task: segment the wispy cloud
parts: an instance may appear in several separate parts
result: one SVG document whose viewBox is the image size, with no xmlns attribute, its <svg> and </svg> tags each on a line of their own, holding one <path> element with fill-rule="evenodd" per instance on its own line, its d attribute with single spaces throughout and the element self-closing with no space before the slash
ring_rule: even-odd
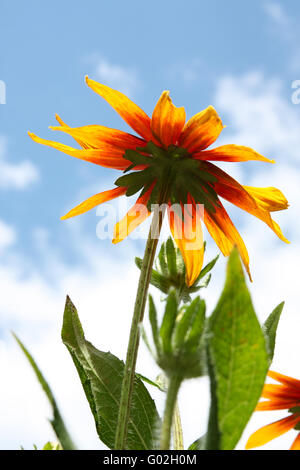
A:
<svg viewBox="0 0 300 470">
<path fill-rule="evenodd" d="M 6 223 L 4 221 L 0 220 L 0 255 L 3 251 L 3 250 L 10 246 L 14 244 L 16 240 L 16 232 L 14 228 Z"/>
<path fill-rule="evenodd" d="M 193 84 L 198 81 L 203 73 L 205 65 L 200 58 L 194 58 L 190 60 L 182 60 L 166 68 L 165 72 L 166 76 L 170 79 L 176 78 L 182 80 L 185 85 L 189 86 Z"/>
<path fill-rule="evenodd" d="M 260 71 L 253 71 L 241 76 L 225 76 L 219 80 L 215 100 L 216 107 L 224 113 L 224 123 L 232 125 L 223 132 L 223 138 L 230 139 L 234 138 L 235 142 L 245 145 L 245 142 L 252 146 L 256 147 L 259 152 L 266 153 L 271 158 L 278 157 L 295 164 L 299 164 L 300 158 L 299 151 L 300 137 L 299 133 L 300 125 L 300 108 L 292 104 L 292 88 L 290 97 L 283 94 L 285 86 L 280 79 L 266 78 Z"/>
<path fill-rule="evenodd" d="M 282 28 L 287 28 L 291 25 L 291 21 L 290 17 L 289 17 L 281 4 L 277 2 L 268 2 L 264 4 L 264 7 L 265 11 L 271 20 L 278 26 Z"/>
<path fill-rule="evenodd" d="M 92 63 L 94 71 L 92 79 L 93 78 L 97 79 L 103 83 L 124 93 L 132 98 L 136 96 L 136 94 L 141 88 L 141 83 L 138 72 L 136 67 L 124 65 L 113 62 L 102 56 L 97 55 L 89 56 L 88 62 Z"/>
<path fill-rule="evenodd" d="M 38 181 L 39 177 L 39 173 L 37 169 L 31 162 L 27 161 L 23 161 L 19 163 L 12 163 L 8 161 L 7 146 L 7 140 L 4 136 L 0 136 L 0 190 L 13 189 L 17 190 L 21 190 L 26 189 L 29 185 Z"/>
</svg>

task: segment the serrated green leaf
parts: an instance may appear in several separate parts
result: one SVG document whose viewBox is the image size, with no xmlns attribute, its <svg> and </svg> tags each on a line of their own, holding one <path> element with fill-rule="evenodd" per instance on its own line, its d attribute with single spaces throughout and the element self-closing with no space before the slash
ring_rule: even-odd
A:
<svg viewBox="0 0 300 470">
<path fill-rule="evenodd" d="M 24 354 L 28 360 L 35 374 L 47 397 L 52 409 L 53 414 L 53 418 L 49 420 L 52 427 L 64 450 L 72 450 L 76 449 L 64 422 L 57 404 L 52 391 L 48 383 L 44 377 L 42 373 L 37 364 L 28 350 L 15 333 L 12 333 L 17 342 Z"/>
<path fill-rule="evenodd" d="M 76 309 L 71 301 L 67 296 L 62 331 L 62 339 L 69 351 L 76 367 L 95 420 L 96 427 L 99 437 L 110 449 L 114 449 L 115 436 L 119 405 L 124 369 L 124 363 L 111 353 L 99 351 L 89 342 L 85 339 L 84 334 Z M 140 379 L 136 376 L 132 402 L 131 414 L 129 419 L 127 445 L 125 449 L 134 450 L 153 449 L 154 444 L 155 432 L 159 418 L 154 402 L 146 388 Z"/>
<path fill-rule="evenodd" d="M 267 319 L 264 324 L 262 328 L 266 338 L 267 348 L 268 348 L 269 362 L 271 363 L 274 355 L 276 336 L 277 329 L 281 314 L 284 306 L 284 302 L 281 302 L 272 312 Z"/>
<path fill-rule="evenodd" d="M 217 417 L 217 427 L 211 435 L 216 435 L 219 431 L 220 439 L 212 444 L 208 442 L 208 448 L 216 448 L 226 450 L 234 449 L 260 397 L 268 368 L 268 360 L 265 339 L 255 313 L 245 279 L 238 253 L 235 248 L 230 256 L 228 263 L 226 282 L 218 303 L 209 321 L 208 344 L 209 359 L 211 364 L 210 375 L 216 400 L 211 412 L 217 416 L 211 420 L 210 427 L 214 424 Z"/>
</svg>

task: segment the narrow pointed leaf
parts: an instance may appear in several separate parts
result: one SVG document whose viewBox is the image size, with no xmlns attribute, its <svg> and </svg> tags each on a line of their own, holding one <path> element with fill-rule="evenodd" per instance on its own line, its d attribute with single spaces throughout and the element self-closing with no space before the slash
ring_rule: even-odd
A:
<svg viewBox="0 0 300 470">
<path fill-rule="evenodd" d="M 201 270 L 198 280 L 202 279 L 202 278 L 212 270 L 216 263 L 219 257 L 219 255 L 218 255 L 211 261 Z"/>
<path fill-rule="evenodd" d="M 262 328 L 266 338 L 266 341 L 268 350 L 269 360 L 271 364 L 274 355 L 276 336 L 277 329 L 281 314 L 284 306 L 284 302 L 281 302 L 272 312 L 267 319 Z"/>
<path fill-rule="evenodd" d="M 28 350 L 14 332 L 12 333 L 18 344 L 31 365 L 34 372 L 47 397 L 52 409 L 53 417 L 50 421 L 52 427 L 63 449 L 68 450 L 72 450 L 76 449 L 64 422 L 58 407 L 52 391 L 48 383 L 44 377 L 42 373 L 37 364 Z"/>
</svg>

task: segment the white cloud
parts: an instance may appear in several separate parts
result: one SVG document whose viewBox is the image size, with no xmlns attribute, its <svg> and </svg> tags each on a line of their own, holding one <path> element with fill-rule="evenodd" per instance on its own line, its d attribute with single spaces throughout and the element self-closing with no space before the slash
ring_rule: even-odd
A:
<svg viewBox="0 0 300 470">
<path fill-rule="evenodd" d="M 206 73 L 205 69 L 206 65 L 198 58 L 194 58 L 187 61 L 188 60 L 178 62 L 171 66 L 167 67 L 166 71 L 166 75 L 169 79 L 180 78 L 187 86 L 192 84 L 198 80 L 202 75 Z"/>
<path fill-rule="evenodd" d="M 16 239 L 16 233 L 15 229 L 11 226 L 5 223 L 4 221 L 0 220 L 0 255 L 3 251 L 3 250 L 15 243 Z"/>
<path fill-rule="evenodd" d="M 267 2 L 264 6 L 264 8 L 266 12 L 269 17 L 275 24 L 275 25 L 285 29 L 289 28 L 291 24 L 291 20 L 280 3 L 276 2 Z"/>
<path fill-rule="evenodd" d="M 7 142 L 6 137 L 0 136 L 0 190 L 12 189 L 21 190 L 25 189 L 31 184 L 36 182 L 39 178 L 39 174 L 37 169 L 31 162 L 27 161 L 23 161 L 19 163 L 12 163 L 8 161 L 7 152 Z"/>
<path fill-rule="evenodd" d="M 98 55 L 93 55 L 95 56 L 90 56 L 89 60 L 93 65 L 94 70 L 93 74 L 93 78 L 97 79 L 103 83 L 133 98 L 135 97 L 137 92 L 141 89 L 141 84 L 137 68 L 133 66 L 125 66 L 120 64 L 114 63 L 110 61 L 106 58 Z"/>
<path fill-rule="evenodd" d="M 253 146 L 260 152 L 267 154 L 270 158 L 277 157 L 282 161 L 296 164 L 300 163 L 299 144 L 300 114 L 300 107 L 293 105 L 291 100 L 292 92 L 290 97 L 284 97 L 283 84 L 279 79 L 267 79 L 261 72 L 255 71 L 239 77 L 226 76 L 219 81 L 215 101 L 218 111 L 225 114 L 223 121 L 231 126 L 223 131 L 223 138 L 227 140 L 234 138 L 235 143 Z M 229 116 L 229 122 L 226 121 Z"/>
</svg>

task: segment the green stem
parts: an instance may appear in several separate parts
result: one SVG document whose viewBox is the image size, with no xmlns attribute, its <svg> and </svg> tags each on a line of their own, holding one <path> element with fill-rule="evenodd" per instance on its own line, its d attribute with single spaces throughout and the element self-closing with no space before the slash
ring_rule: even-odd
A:
<svg viewBox="0 0 300 470">
<path fill-rule="evenodd" d="M 155 255 L 164 215 L 165 209 L 165 202 L 167 199 L 167 183 L 160 200 L 163 205 L 162 210 L 154 211 L 153 217 L 149 233 L 144 255 L 137 292 L 133 316 L 130 333 L 125 367 L 121 393 L 120 404 L 116 434 L 115 445 L 115 449 L 120 449 L 122 450 L 126 448 L 126 443 L 131 401 L 133 391 L 136 363 L 140 337 L 140 325 L 143 320 L 149 284 Z"/>
<path fill-rule="evenodd" d="M 170 378 L 168 386 L 166 402 L 163 421 L 161 431 L 160 450 L 167 450 L 170 448 L 171 434 L 175 408 L 176 407 L 177 399 L 178 392 L 182 381 L 181 377 L 177 375 L 170 376 Z"/>
</svg>

